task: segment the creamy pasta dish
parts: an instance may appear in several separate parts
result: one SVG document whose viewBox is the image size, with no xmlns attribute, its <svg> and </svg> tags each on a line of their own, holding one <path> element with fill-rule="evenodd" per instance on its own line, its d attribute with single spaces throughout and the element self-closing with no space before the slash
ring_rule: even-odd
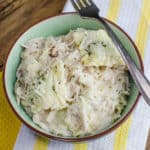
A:
<svg viewBox="0 0 150 150">
<path fill-rule="evenodd" d="M 70 31 L 67 35 L 57 36 L 59 37 L 37 38 L 33 39 L 27 42 L 23 45 L 24 49 L 21 56 L 21 62 L 16 73 L 17 79 L 15 85 L 15 93 L 18 104 L 21 104 L 36 124 L 45 130 L 56 135 L 71 136 L 78 136 L 92 133 L 108 126 L 113 122 L 120 117 L 121 113 L 126 105 L 127 104 L 126 97 L 129 93 L 129 80 L 127 68 L 118 51 L 107 34 L 106 31 L 101 29 L 97 30 L 88 30 L 80 28 Z"/>
</svg>

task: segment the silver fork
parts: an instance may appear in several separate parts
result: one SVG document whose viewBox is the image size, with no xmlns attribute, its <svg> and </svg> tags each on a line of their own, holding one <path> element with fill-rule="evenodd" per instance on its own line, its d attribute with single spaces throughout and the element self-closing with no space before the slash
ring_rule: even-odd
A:
<svg viewBox="0 0 150 150">
<path fill-rule="evenodd" d="M 99 19 L 102 24 L 103 24 L 105 29 L 112 40 L 115 46 L 116 46 L 120 53 L 128 68 L 130 73 L 136 84 L 140 92 L 143 96 L 148 105 L 150 105 L 150 83 L 143 73 L 142 72 L 136 65 L 130 56 L 127 52 L 126 48 L 123 45 L 119 39 L 109 25 L 103 18 L 99 16 L 99 11 L 100 11 L 98 7 L 96 6 L 92 0 L 71 0 L 72 4 L 79 14 L 83 17 L 91 17 Z"/>
</svg>

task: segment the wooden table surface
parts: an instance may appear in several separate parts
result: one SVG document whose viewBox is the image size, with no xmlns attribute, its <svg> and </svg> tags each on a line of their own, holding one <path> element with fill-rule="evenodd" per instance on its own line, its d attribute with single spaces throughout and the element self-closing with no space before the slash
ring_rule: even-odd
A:
<svg viewBox="0 0 150 150">
<path fill-rule="evenodd" d="M 19 36 L 19 35 L 29 27 L 31 26 L 40 20 L 49 17 L 47 16 L 52 16 L 60 13 L 62 10 L 66 0 L 0 0 L 0 70 L 2 70 L 2 68 L 9 50 L 14 42 Z M 147 140 L 147 143 L 146 150 L 150 150 L 150 133 L 149 136 Z"/>
<path fill-rule="evenodd" d="M 19 36 L 19 35 L 29 27 L 37 22 L 42 19 L 46 18 L 46 17 L 55 15 L 60 13 L 62 10 L 66 0 L 0 0 L 0 70 L 2 70 L 2 67 L 5 61 L 7 55 L 10 48 L 14 42 Z"/>
</svg>

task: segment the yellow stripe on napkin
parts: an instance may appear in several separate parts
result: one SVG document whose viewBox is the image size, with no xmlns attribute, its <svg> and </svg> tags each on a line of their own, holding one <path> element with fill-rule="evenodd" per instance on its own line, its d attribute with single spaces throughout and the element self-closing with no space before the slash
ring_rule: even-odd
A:
<svg viewBox="0 0 150 150">
<path fill-rule="evenodd" d="M 127 121 L 126 119 L 126 121 L 123 125 L 118 128 L 115 135 L 114 150 L 126 150 L 127 141 L 129 129 L 131 124 L 132 117 L 129 117 Z"/>
<path fill-rule="evenodd" d="M 131 122 L 131 116 L 126 122 L 116 130 L 114 142 L 114 150 L 124 150 L 126 149 L 128 134 Z M 118 17 L 119 11 L 121 4 L 121 0 L 115 0 L 117 1 L 111 0 L 110 3 L 110 7 L 108 11 L 107 17 L 111 20 L 115 22 L 116 22 Z"/>
<path fill-rule="evenodd" d="M 0 72 L 0 150 L 12 150 L 16 140 L 18 133 L 20 129 L 21 123 L 14 114 L 11 109 L 5 97 L 4 90 L 3 92 L 2 79 L 2 72 Z"/>
<path fill-rule="evenodd" d="M 47 150 L 48 148 L 48 146 L 50 142 L 50 140 L 46 138 L 38 136 L 36 139 L 36 141 L 34 145 L 34 150 Z"/>
<path fill-rule="evenodd" d="M 143 5 L 142 7 L 140 19 L 137 32 L 136 39 L 136 43 L 140 52 L 141 56 L 144 57 L 144 50 L 146 46 L 147 39 L 148 33 L 148 20 L 145 19 L 149 19 L 150 22 L 150 1 L 148 0 L 143 0 Z"/>
<path fill-rule="evenodd" d="M 74 146 L 74 150 L 87 150 L 87 143 L 85 142 L 83 143 L 75 143 Z"/>
<path fill-rule="evenodd" d="M 121 0 L 110 0 L 110 5 L 108 11 L 107 18 L 113 21 L 116 21 L 118 17 L 119 12 L 118 14 L 120 8 L 121 2 Z"/>
<path fill-rule="evenodd" d="M 110 0 L 110 4 L 108 12 L 108 19 L 113 20 L 117 20 L 114 18 L 117 18 L 119 9 L 121 2 L 121 0 L 115 0 L 115 2 L 114 4 L 114 0 Z M 87 150 L 87 146 L 88 148 L 87 143 L 83 143 L 79 144 L 80 143 L 76 144 L 78 143 L 74 144 L 74 150 Z"/>
<path fill-rule="evenodd" d="M 146 18 L 144 18 L 144 14 L 148 14 L 148 11 L 150 15 L 150 9 L 148 9 L 147 4 L 147 0 L 143 0 L 142 12 L 143 12 L 140 17 L 140 19 L 137 33 L 136 38 L 136 43 L 139 49 L 142 56 L 143 58 L 144 54 L 144 50 L 146 45 L 148 30 L 148 23 L 146 22 Z M 132 118 L 132 116 L 130 116 L 130 118 L 118 129 L 117 130 L 115 136 L 114 146 L 114 150 L 126 150 L 127 140 L 130 127 Z"/>
<path fill-rule="evenodd" d="M 144 2 L 144 8 L 146 9 L 142 10 L 143 17 L 144 16 L 150 26 L 150 0 L 144 0 L 143 4 Z"/>
</svg>

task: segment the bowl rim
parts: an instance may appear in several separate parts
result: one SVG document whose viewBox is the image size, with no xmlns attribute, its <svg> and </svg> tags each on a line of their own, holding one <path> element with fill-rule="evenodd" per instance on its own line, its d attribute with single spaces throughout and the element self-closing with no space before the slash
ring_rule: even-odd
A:
<svg viewBox="0 0 150 150">
<path fill-rule="evenodd" d="M 9 103 L 9 105 L 13 111 L 22 123 L 23 123 L 28 127 L 34 131 L 38 134 L 45 137 L 56 140 L 67 142 L 77 142 L 90 140 L 101 137 L 109 133 L 110 133 L 116 129 L 124 122 L 125 122 L 137 104 L 137 103 L 139 100 L 140 94 L 141 96 L 140 92 L 139 92 L 135 101 L 133 105 L 129 111 L 127 113 L 122 119 L 118 121 L 118 123 L 111 127 L 99 133 L 93 134 L 95 135 L 91 135 L 84 137 L 76 137 L 72 138 L 66 137 L 58 137 L 54 135 L 50 135 L 47 133 L 45 133 L 33 127 L 27 122 L 22 118 L 12 105 L 7 93 L 5 79 L 6 73 L 6 69 L 7 63 L 10 53 L 11 52 L 14 45 L 23 34 L 31 28 L 36 25 L 45 21 L 59 16 L 70 15 L 76 15 L 79 13 L 73 12 L 67 12 L 65 13 L 61 13 L 57 15 L 51 16 L 46 17 L 38 21 L 20 33 L 14 41 L 9 49 L 9 51 L 6 57 L 6 60 L 4 65 L 3 74 L 3 80 L 2 78 L 4 92 L 8 103 Z M 144 66 L 142 61 L 141 56 L 137 47 L 131 38 L 120 26 L 113 22 L 103 17 L 103 19 L 107 21 L 109 23 L 114 26 L 122 32 L 129 40 L 135 49 L 136 53 L 140 63 L 140 66 L 143 73 L 144 71 Z M 92 19 L 99 21 L 99 20 L 95 18 L 85 17 L 83 18 Z"/>
</svg>

